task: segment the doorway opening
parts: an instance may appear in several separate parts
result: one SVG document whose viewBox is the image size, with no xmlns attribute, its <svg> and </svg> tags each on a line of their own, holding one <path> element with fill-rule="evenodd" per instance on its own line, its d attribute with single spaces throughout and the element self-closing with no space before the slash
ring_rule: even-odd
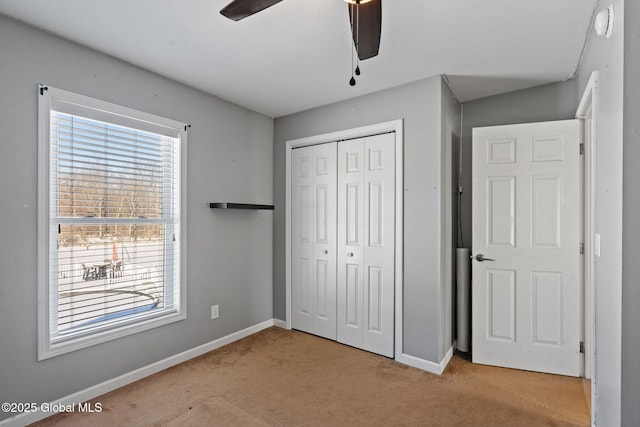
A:
<svg viewBox="0 0 640 427">
<path fill-rule="evenodd" d="M 595 365 L 596 350 L 594 309 L 595 305 L 595 257 L 599 255 L 598 236 L 595 231 L 595 156 L 597 122 L 598 88 L 599 72 L 595 71 L 591 75 L 583 94 L 576 113 L 576 118 L 581 120 L 582 125 L 584 154 L 583 169 L 583 215 L 582 220 L 584 248 L 583 279 L 583 286 L 584 352 L 584 365 L 585 393 L 591 409 L 592 423 L 596 424 L 595 403 L 597 392 Z"/>
</svg>

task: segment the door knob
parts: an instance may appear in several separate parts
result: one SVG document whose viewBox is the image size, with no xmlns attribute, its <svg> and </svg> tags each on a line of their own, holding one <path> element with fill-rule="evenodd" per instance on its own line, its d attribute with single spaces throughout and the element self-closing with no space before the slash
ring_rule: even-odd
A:
<svg viewBox="0 0 640 427">
<path fill-rule="evenodd" d="M 348 257 L 353 257 L 354 255 L 354 253 L 352 252 L 350 252 L 348 253 L 347 254 Z"/>
<path fill-rule="evenodd" d="M 322 254 L 326 254 L 324 255 L 328 254 L 328 249 L 327 251 L 326 249 L 322 251 Z"/>
<path fill-rule="evenodd" d="M 482 254 L 477 254 L 475 258 L 476 258 L 476 260 L 480 262 L 489 261 L 495 261 L 495 259 L 487 258 Z"/>
</svg>

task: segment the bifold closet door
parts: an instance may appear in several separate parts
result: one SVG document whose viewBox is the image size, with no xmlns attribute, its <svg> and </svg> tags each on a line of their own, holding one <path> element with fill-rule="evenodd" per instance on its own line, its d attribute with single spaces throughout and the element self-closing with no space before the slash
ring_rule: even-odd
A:
<svg viewBox="0 0 640 427">
<path fill-rule="evenodd" d="M 336 193 L 337 183 L 336 156 L 337 142 L 319 145 L 292 149 L 292 323 L 293 328 L 330 339 L 336 340 L 336 240 L 337 198 Z"/>
<path fill-rule="evenodd" d="M 394 341 L 395 223 L 395 137 L 392 133 L 347 141 L 341 141 L 338 145 L 338 237 L 337 341 L 390 357 L 394 357 Z"/>
</svg>

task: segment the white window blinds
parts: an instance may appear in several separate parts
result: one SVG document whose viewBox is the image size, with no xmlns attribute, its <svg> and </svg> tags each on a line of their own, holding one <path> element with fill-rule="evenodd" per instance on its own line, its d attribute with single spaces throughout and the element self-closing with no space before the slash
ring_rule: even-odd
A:
<svg viewBox="0 0 640 427">
<path fill-rule="evenodd" d="M 49 343 L 53 345 L 179 312 L 181 300 L 180 271 L 180 183 L 180 135 L 175 129 L 110 111 L 54 99 L 49 108 L 48 163 L 48 225 L 49 233 L 48 266 L 49 276 L 47 293 L 49 297 L 48 327 Z"/>
</svg>

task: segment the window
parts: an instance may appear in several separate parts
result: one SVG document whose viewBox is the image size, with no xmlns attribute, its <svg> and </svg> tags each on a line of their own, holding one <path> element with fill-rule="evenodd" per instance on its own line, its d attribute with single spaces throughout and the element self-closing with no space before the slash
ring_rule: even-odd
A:
<svg viewBox="0 0 640 427">
<path fill-rule="evenodd" d="M 181 196 L 185 191 L 185 181 L 182 177 L 187 126 L 181 123 L 50 87 L 40 85 L 39 90 L 39 264 L 39 360 L 185 318 L 184 225 L 180 220 L 185 214 Z"/>
</svg>

